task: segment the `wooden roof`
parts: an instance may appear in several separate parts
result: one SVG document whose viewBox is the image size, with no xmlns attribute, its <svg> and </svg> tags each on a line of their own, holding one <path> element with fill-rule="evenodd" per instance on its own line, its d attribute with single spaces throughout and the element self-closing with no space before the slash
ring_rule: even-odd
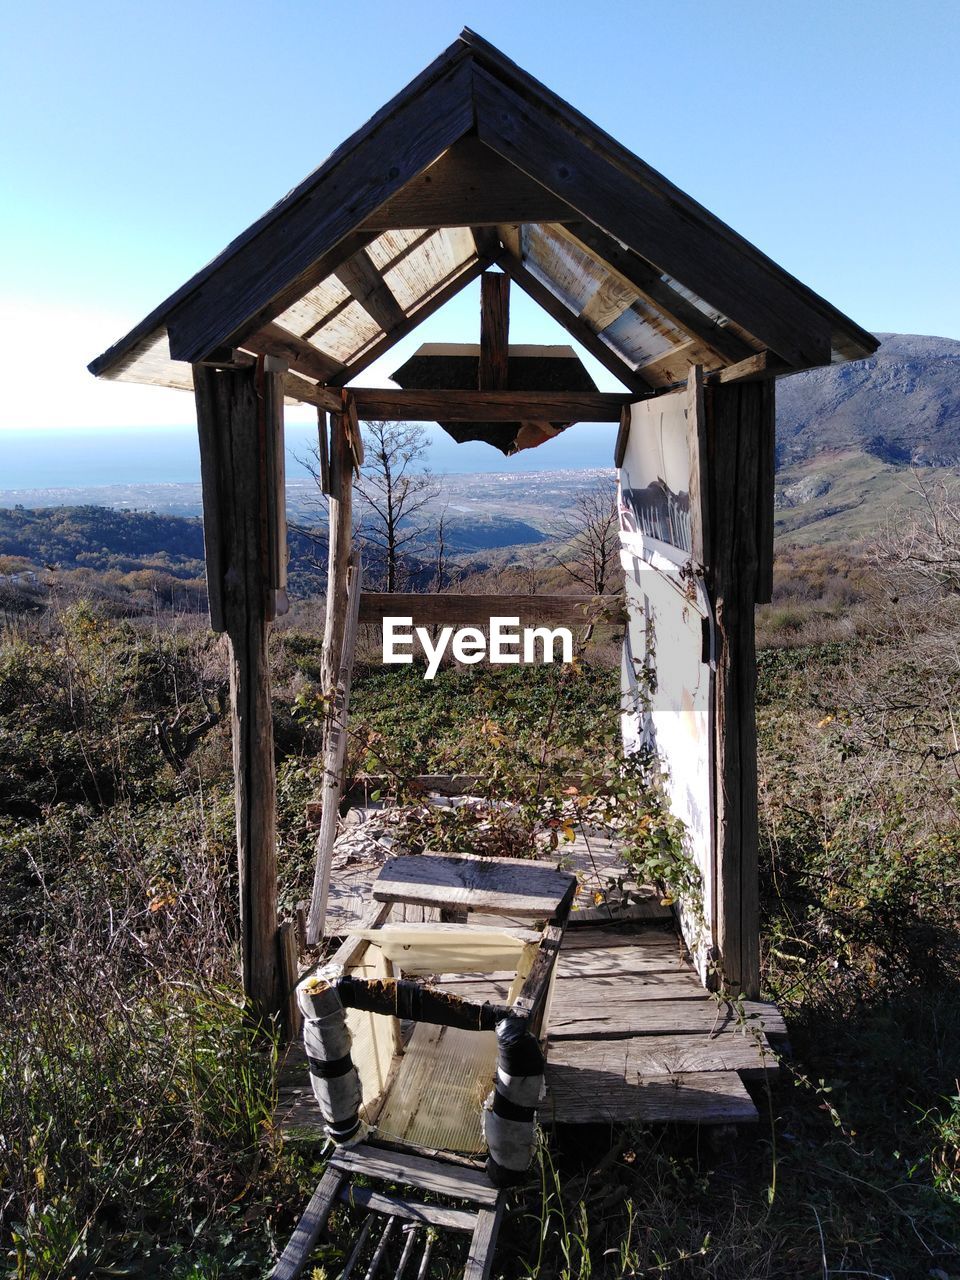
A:
<svg viewBox="0 0 960 1280">
<path fill-rule="evenodd" d="M 281 356 L 301 378 L 302 399 L 312 399 L 310 383 L 342 387 L 488 267 L 496 263 L 633 393 L 682 382 L 691 363 L 731 378 L 769 375 L 869 355 L 876 340 L 478 36 L 465 29 L 456 42 L 304 181 L 89 367 L 97 376 L 186 388 L 192 387 L 191 363 L 226 358 L 230 349 Z"/>
</svg>

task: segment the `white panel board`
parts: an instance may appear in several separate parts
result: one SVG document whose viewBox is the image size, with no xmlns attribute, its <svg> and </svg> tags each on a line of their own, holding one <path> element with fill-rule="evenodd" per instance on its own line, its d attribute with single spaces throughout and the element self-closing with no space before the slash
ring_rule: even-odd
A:
<svg viewBox="0 0 960 1280">
<path fill-rule="evenodd" d="M 634 404 L 623 463 L 619 474 L 621 559 L 625 571 L 628 618 L 622 665 L 622 730 L 625 753 L 630 754 L 647 745 L 656 751 L 665 774 L 671 810 L 686 826 L 689 851 L 701 872 L 703 898 L 701 921 L 688 903 L 681 903 L 681 923 L 701 976 L 705 980 L 714 938 L 715 900 L 715 854 L 713 784 L 713 713 L 712 618 L 706 589 L 690 560 L 689 457 L 686 391 Z"/>
</svg>

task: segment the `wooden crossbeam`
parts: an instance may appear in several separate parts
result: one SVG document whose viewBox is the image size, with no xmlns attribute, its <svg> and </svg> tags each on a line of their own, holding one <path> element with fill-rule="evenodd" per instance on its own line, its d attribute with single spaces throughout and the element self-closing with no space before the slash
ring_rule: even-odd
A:
<svg viewBox="0 0 960 1280">
<path fill-rule="evenodd" d="M 520 421 L 566 422 L 619 422 L 622 406 L 632 397 L 616 393 L 582 392 L 539 392 L 412 389 L 400 390 L 351 387 L 360 420 L 411 421 L 515 422 Z"/>
<path fill-rule="evenodd" d="M 361 250 L 335 271 L 337 277 L 363 309 L 386 332 L 390 332 L 402 324 L 406 317 L 404 312 L 365 250 Z"/>
<path fill-rule="evenodd" d="M 509 344 L 509 311 L 510 277 L 503 273 L 485 272 L 481 278 L 481 313 L 478 385 L 480 391 L 504 391 L 508 384 Z"/>
<path fill-rule="evenodd" d="M 491 617 L 519 617 L 521 624 L 536 623 L 581 627 L 599 619 L 617 624 L 623 617 L 623 604 L 618 596 L 505 595 L 461 595 L 449 593 L 365 593 L 361 594 L 359 623 L 378 624 L 386 617 L 411 617 L 414 625 L 451 624 L 488 626 Z"/>
</svg>

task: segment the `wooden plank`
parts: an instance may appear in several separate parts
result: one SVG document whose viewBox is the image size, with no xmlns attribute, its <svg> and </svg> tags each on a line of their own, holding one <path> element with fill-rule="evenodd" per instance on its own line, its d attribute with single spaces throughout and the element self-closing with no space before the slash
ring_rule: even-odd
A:
<svg viewBox="0 0 960 1280">
<path fill-rule="evenodd" d="M 242 986 L 254 1018 L 266 1020 L 280 1014 L 284 1001 L 276 941 L 277 917 L 275 792 L 276 786 L 268 641 L 269 629 L 268 476 L 264 458 L 268 435 L 277 425 L 266 420 L 267 404 L 278 404 L 281 375 L 251 367 L 219 370 L 198 365 L 193 371 L 201 443 L 206 453 L 205 479 L 211 493 L 208 547 L 217 544 L 214 561 L 218 578 L 219 619 L 228 637 L 231 719 L 240 899 Z"/>
<path fill-rule="evenodd" d="M 271 322 L 243 340 L 243 347 L 257 354 L 269 355 L 285 360 L 293 370 L 325 383 L 343 373 L 344 365 L 276 323 Z"/>
<path fill-rule="evenodd" d="M 329 438 L 326 412 L 318 408 L 318 463 L 321 492 L 329 497 L 332 493 L 330 469 Z"/>
<path fill-rule="evenodd" d="M 743 1035 L 740 1031 L 728 1029 L 716 1035 L 653 1035 L 611 1040 L 588 1040 L 560 1039 L 549 1043 L 548 1080 L 553 1073 L 566 1077 L 571 1072 L 591 1069 L 620 1078 L 624 1083 L 633 1083 L 639 1078 L 670 1077 L 682 1074 L 721 1071 L 744 1072 L 754 1076 L 761 1072 L 777 1072 L 777 1061 L 764 1036 Z"/>
<path fill-rule="evenodd" d="M 774 561 L 774 505 L 776 458 L 775 383 L 765 382 L 763 387 L 757 412 L 758 458 L 757 502 L 757 532 L 756 537 L 758 561 L 756 602 L 760 604 L 772 601 Z"/>
<path fill-rule="evenodd" d="M 284 994 L 283 1022 L 286 1036 L 289 1041 L 295 1041 L 301 1032 L 302 1018 L 296 996 L 296 988 L 298 981 L 298 972 L 296 926 L 292 921 L 286 921 L 279 926 L 277 937 L 280 969 Z"/>
<path fill-rule="evenodd" d="M 371 1188 L 351 1184 L 340 1189 L 338 1198 L 347 1205 L 361 1208 L 410 1221 L 472 1234 L 477 1225 L 478 1213 L 419 1203 L 379 1192 Z"/>
<path fill-rule="evenodd" d="M 576 1068 L 556 1068 L 548 1061 L 548 1100 L 539 1112 L 541 1123 L 573 1124 L 594 1123 L 665 1123 L 730 1124 L 753 1123 L 759 1119 L 756 1107 L 736 1071 L 720 1071 L 679 1073 L 675 1076 L 635 1077 L 627 1080 L 618 1072 L 584 1063 Z"/>
<path fill-rule="evenodd" d="M 634 901 L 621 905 L 601 905 L 585 907 L 576 910 L 570 915 L 569 927 L 575 928 L 602 923 L 635 922 L 642 921 L 667 921 L 675 919 L 672 907 L 662 905 L 659 897 L 651 897 L 640 901 Z"/>
<path fill-rule="evenodd" d="M 558 222 L 578 216 L 566 203 L 473 137 L 467 136 L 454 144 L 436 161 L 364 220 L 363 230 L 369 232 L 430 227 L 485 226 L 507 221 L 543 221 Z"/>
<path fill-rule="evenodd" d="M 630 397 L 616 393 L 584 392 L 480 391 L 476 390 L 418 389 L 397 390 L 352 387 L 359 417 L 363 420 L 416 421 L 513 422 L 517 420 L 531 421 L 584 422 L 619 422 L 622 408 Z M 356 366 L 351 366 L 352 377 Z"/>
<path fill-rule="evenodd" d="M 463 1280 L 490 1280 L 497 1241 L 505 1210 L 505 1195 L 501 1193 L 493 1210 L 485 1209 L 480 1210 L 477 1216 L 477 1224 L 470 1243 L 465 1269 L 463 1273 Z"/>
<path fill-rule="evenodd" d="M 313 946 L 324 934 L 325 918 L 342 789 L 347 736 L 347 725 L 357 627 L 362 570 L 359 563 L 349 568 L 347 592 L 347 615 L 337 685 L 330 712 L 326 720 L 323 753 L 323 805 L 320 830 L 317 840 L 317 861 L 307 924 L 308 943 Z"/>
<path fill-rule="evenodd" d="M 722 369 L 709 373 L 707 381 L 718 384 L 752 381 L 770 380 L 791 372 L 797 372 L 794 368 L 770 351 L 762 351 Z"/>
<path fill-rule="evenodd" d="M 414 625 L 454 624 L 488 626 L 492 617 L 518 617 L 521 624 L 536 623 L 580 627 L 592 621 L 616 625 L 623 620 L 623 604 L 618 596 L 507 595 L 472 595 L 449 593 L 362 593 L 359 618 L 360 624 L 380 624 L 384 617 L 411 617 Z"/>
<path fill-rule="evenodd" d="M 735 321 L 795 366 L 829 363 L 831 348 L 831 323 L 802 297 L 794 282 L 782 270 L 685 196 L 691 217 L 679 216 L 670 185 L 636 160 L 628 169 L 614 162 L 597 140 L 593 145 L 547 113 L 541 105 L 523 98 L 478 66 L 474 71 L 478 137 L 535 179 L 558 194 L 588 219 L 625 243 Z"/>
<path fill-rule="evenodd" d="M 647 924 L 640 928 L 629 926 L 622 929 L 597 927 L 574 931 L 570 930 L 564 935 L 563 956 L 583 950 L 603 950 L 633 948 L 655 955 L 659 954 L 671 961 L 685 952 L 685 946 L 674 927 L 666 928 L 656 924 Z"/>
<path fill-rule="evenodd" d="M 488 911 L 536 919 L 552 917 L 575 881 L 575 877 L 543 864 L 514 860 L 420 855 L 388 858 L 373 888 L 373 897 L 380 902 L 386 900 L 462 908 L 474 911 Z"/>
<path fill-rule="evenodd" d="M 440 59 L 428 79 L 408 88 L 388 109 L 341 147 L 323 166 L 231 245 L 204 274 L 203 287 L 194 287 L 167 319 L 172 358 L 193 361 L 227 340 L 267 306 L 277 315 L 305 292 L 301 282 L 313 264 L 359 227 L 381 205 L 473 127 L 472 70 L 466 61 Z"/>
<path fill-rule="evenodd" d="M 691 366 L 688 376 L 686 412 L 688 453 L 690 477 L 688 490 L 691 544 L 691 555 L 696 565 L 702 567 L 710 565 L 710 534 L 707 432 L 704 403 L 702 366 Z"/>
<path fill-rule="evenodd" d="M 487 271 L 481 278 L 481 313 L 478 387 L 479 391 L 502 391 L 507 389 L 508 383 L 509 348 L 509 312 L 510 278 L 506 274 Z"/>
<path fill-rule="evenodd" d="M 496 255 L 495 261 L 509 276 L 577 341 L 622 383 L 637 394 L 652 390 L 651 386 L 622 358 L 595 333 L 586 322 L 580 319 L 513 255 L 505 248 Z M 563 421 L 567 419 L 554 417 L 542 420 Z M 615 418 L 604 420 L 619 421 L 619 412 Z"/>
<path fill-rule="evenodd" d="M 631 422 L 631 405 L 625 405 L 622 410 L 614 452 L 614 462 L 616 469 L 622 467 L 626 452 Z"/>
<path fill-rule="evenodd" d="M 565 930 L 576 885 L 573 881 L 558 910 L 544 929 L 531 967 L 513 1004 L 513 1013 L 527 1020 L 528 1029 L 538 1036 L 541 1030 L 547 1000 Z"/>
<path fill-rule="evenodd" d="M 586 992 L 567 994 L 562 980 L 557 983 L 550 1015 L 549 1041 L 570 1040 L 618 1039 L 638 1036 L 671 1034 L 679 1036 L 715 1034 L 743 1027 L 748 1036 L 758 1031 L 775 1036 L 785 1034 L 783 1018 L 774 1007 L 755 1001 L 744 1001 L 742 1020 L 736 1007 L 728 1004 L 718 1004 L 708 998 L 646 998 L 642 994 L 634 998 L 617 983 L 615 990 L 599 988 L 599 996 L 606 1004 L 587 1004 Z"/>
<path fill-rule="evenodd" d="M 339 391 L 333 392 L 322 386 L 292 373 L 287 373 L 283 379 L 283 392 L 285 397 L 317 406 L 318 410 L 335 414 L 342 411 L 342 399 Z"/>
<path fill-rule="evenodd" d="M 393 330 L 407 318 L 404 312 L 365 250 L 361 250 L 338 268 L 335 274 L 367 314 L 386 332 Z"/>
<path fill-rule="evenodd" d="M 282 1255 L 270 1273 L 270 1280 L 295 1280 L 307 1263 L 324 1229 L 335 1198 L 344 1179 L 343 1173 L 336 1168 L 328 1167 L 324 1174 Z"/>
<path fill-rule="evenodd" d="M 325 623 L 321 667 L 321 683 L 324 694 L 333 694 L 339 673 L 347 608 L 347 575 L 353 551 L 352 505 L 353 497 L 353 463 L 342 412 L 331 416 L 330 458 L 331 492 L 328 509 L 328 562 L 325 611 Z"/>
<path fill-rule="evenodd" d="M 368 1144 L 362 1143 L 348 1148 L 337 1147 L 330 1157 L 330 1164 L 345 1174 L 358 1175 L 407 1186 L 457 1199 L 465 1199 L 477 1204 L 494 1207 L 498 1193 L 482 1171 L 465 1167 L 460 1164 L 449 1164 L 423 1157 L 379 1149 Z"/>
</svg>

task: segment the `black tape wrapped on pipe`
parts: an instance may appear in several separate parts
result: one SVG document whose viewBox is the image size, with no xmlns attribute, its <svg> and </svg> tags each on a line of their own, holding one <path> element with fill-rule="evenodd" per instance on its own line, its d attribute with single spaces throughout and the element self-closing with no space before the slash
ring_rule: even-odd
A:
<svg viewBox="0 0 960 1280">
<path fill-rule="evenodd" d="M 486 1168 L 491 1181 L 500 1188 L 522 1182 L 532 1162 L 536 1146 L 536 1111 L 543 1093 L 545 1060 L 537 1038 L 527 1030 L 527 1020 L 509 1013 L 497 1023 L 498 1059 L 494 1089 L 484 1103 L 483 1126 L 489 1153 Z"/>
<path fill-rule="evenodd" d="M 334 983 L 340 999 L 346 1007 L 397 1017 L 401 1019 L 473 1030 L 494 1030 L 509 1011 L 507 1007 L 489 1003 L 477 1004 L 445 991 L 403 979 L 362 979 L 345 974 Z"/>
<path fill-rule="evenodd" d="M 334 984 L 308 977 L 297 989 L 298 1004 L 303 1014 L 303 1038 L 313 1091 L 322 1115 L 327 1133 L 339 1145 L 358 1139 L 361 1129 L 359 1110 L 362 1099 L 362 1091 L 359 1076 L 351 1057 L 351 1035 L 346 1023 L 345 1011 Z"/>
</svg>

